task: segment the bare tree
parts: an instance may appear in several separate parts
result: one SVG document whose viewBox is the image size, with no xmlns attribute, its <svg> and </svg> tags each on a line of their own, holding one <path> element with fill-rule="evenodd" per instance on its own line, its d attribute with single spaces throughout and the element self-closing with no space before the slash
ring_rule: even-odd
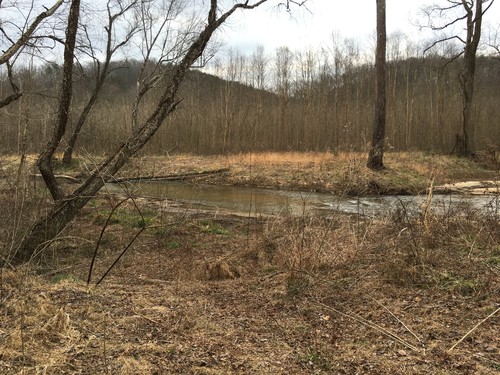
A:
<svg viewBox="0 0 500 375">
<path fill-rule="evenodd" d="M 106 40 L 105 53 L 103 61 L 99 59 L 97 51 L 89 34 L 89 28 L 93 25 L 82 25 L 83 32 L 87 41 L 87 45 L 85 49 L 86 55 L 93 60 L 95 71 L 95 80 L 93 89 L 87 102 L 84 106 L 76 122 L 75 127 L 66 147 L 65 147 L 62 162 L 67 165 L 71 163 L 74 149 L 79 135 L 92 110 L 97 102 L 107 77 L 115 69 L 110 69 L 110 64 L 113 57 L 119 49 L 126 45 L 138 30 L 137 25 L 128 21 L 128 27 L 121 25 L 125 30 L 125 34 L 119 42 L 115 42 L 116 25 L 128 12 L 136 6 L 138 0 L 133 0 L 128 3 L 117 1 L 108 0 L 106 6 L 107 20 L 107 24 L 104 28 L 106 33 Z"/>
<path fill-rule="evenodd" d="M 32 19 L 23 17 L 24 14 L 16 2 L 6 2 L 7 4 L 0 2 L 0 11 L 5 12 L 5 8 L 9 7 L 16 10 L 12 20 L 0 19 L 0 38 L 2 46 L 0 57 L 0 66 L 6 65 L 8 78 L 12 89 L 12 93 L 0 101 L 0 108 L 4 107 L 19 99 L 22 94 L 18 84 L 15 81 L 13 73 L 13 63 L 24 49 L 31 47 L 36 45 L 36 40 L 40 40 L 43 36 L 35 34 L 45 20 L 52 16 L 61 6 L 65 0 L 57 0 L 52 7 L 48 8 L 44 7 L 44 10 L 40 12 Z M 30 6 L 34 9 L 34 1 Z"/>
<path fill-rule="evenodd" d="M 59 95 L 59 106 L 57 114 L 57 120 L 52 135 L 38 159 L 37 164 L 41 174 L 55 202 L 64 198 L 63 192 L 54 175 L 52 165 L 52 159 L 65 133 L 68 121 L 72 95 L 74 56 L 80 11 L 80 0 L 72 0 L 68 17 L 64 53 L 64 60 L 61 87 Z"/>
<path fill-rule="evenodd" d="M 376 170 L 380 170 L 384 168 L 383 159 L 385 134 L 386 120 L 386 83 L 385 81 L 386 75 L 386 7 L 385 0 L 376 0 L 377 8 L 377 40 L 375 65 L 376 73 L 376 94 L 375 111 L 373 128 L 372 141 L 368 157 L 367 166 L 371 169 Z"/>
<path fill-rule="evenodd" d="M 174 0 L 169 2 L 141 1 L 135 16 L 140 26 L 139 40 L 137 44 L 142 54 L 142 62 L 137 79 L 136 94 L 131 114 L 131 133 L 137 132 L 139 125 L 139 114 L 141 106 L 146 94 L 157 87 L 170 69 L 186 51 L 201 22 L 197 18 L 192 18 L 189 23 L 181 25 L 181 29 L 177 29 L 178 19 L 186 5 L 185 1 Z"/>
<path fill-rule="evenodd" d="M 472 109 L 474 94 L 474 82 L 476 66 L 476 56 L 480 41 L 483 16 L 495 0 L 447 0 L 449 5 L 446 7 L 433 6 L 425 10 L 428 17 L 428 23 L 432 30 L 443 31 L 463 21 L 466 23 L 465 36 L 457 35 L 446 36 L 434 42 L 426 51 L 443 42 L 451 40 L 459 40 L 464 46 L 463 50 L 452 59 L 455 59 L 463 55 L 463 68 L 460 77 L 460 82 L 462 93 L 462 124 L 460 132 L 456 136 L 456 140 L 454 151 L 461 156 L 468 156 L 474 151 L 475 143 L 475 127 L 472 120 Z M 442 18 L 445 14 L 454 12 L 461 11 L 461 14 L 448 20 L 443 24 L 435 25 L 433 22 L 436 17 Z"/>
<path fill-rule="evenodd" d="M 491 50 L 491 54 L 492 58 L 499 60 L 500 60 L 500 26 L 499 24 L 495 30 L 490 29 L 489 38 L 487 39 L 489 39 L 487 43 L 488 46 Z"/>
<path fill-rule="evenodd" d="M 264 51 L 264 47 L 260 44 L 252 54 L 251 59 L 252 85 L 259 90 L 265 89 L 265 84 L 267 76 L 266 68 L 267 62 Z"/>
<path fill-rule="evenodd" d="M 240 9 L 254 9 L 268 0 L 248 1 L 235 3 L 228 11 L 220 12 L 218 0 L 211 0 L 206 21 L 200 32 L 194 34 L 190 34 L 191 38 L 180 60 L 174 65 L 167 81 L 159 96 L 156 105 L 141 125 L 137 127 L 136 131 L 105 158 L 85 181 L 72 193 L 65 195 L 58 184 L 50 167 L 50 155 L 61 135 L 63 127 L 57 127 L 54 136 L 50 139 L 46 148 L 40 159 L 40 163 L 44 169 L 44 179 L 51 184 L 50 188 L 54 200 L 54 204 L 47 214 L 37 220 L 23 239 L 15 256 L 15 260 L 19 262 L 27 261 L 35 256 L 54 240 L 57 236 L 75 217 L 79 212 L 107 181 L 111 179 L 124 164 L 139 150 L 144 146 L 160 127 L 168 115 L 176 109 L 181 100 L 177 95 L 179 87 L 185 76 L 188 69 L 199 59 L 215 31 L 233 14 Z M 72 5 L 75 9 L 79 0 L 74 0 Z M 76 20 L 70 16 L 69 20 Z M 71 84 L 65 79 L 66 84 Z"/>
<path fill-rule="evenodd" d="M 274 141 L 274 147 L 279 147 L 279 140 L 284 137 L 289 140 L 291 138 L 285 135 L 287 121 L 287 116 L 290 100 L 292 87 L 292 77 L 293 55 L 288 47 L 280 47 L 276 50 L 275 61 L 275 88 L 279 99 L 278 127 L 280 135 L 276 135 L 276 139 Z"/>
</svg>

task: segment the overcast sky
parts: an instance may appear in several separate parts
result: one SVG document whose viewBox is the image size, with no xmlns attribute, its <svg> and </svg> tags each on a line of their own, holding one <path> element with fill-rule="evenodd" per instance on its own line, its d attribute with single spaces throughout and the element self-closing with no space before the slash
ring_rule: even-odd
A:
<svg viewBox="0 0 500 375">
<path fill-rule="evenodd" d="M 226 48 L 230 47 L 244 52 L 253 51 L 257 45 L 263 45 L 267 53 L 272 53 L 277 47 L 287 46 L 294 50 L 304 50 L 308 48 L 315 48 L 327 45 L 331 39 L 332 32 L 336 32 L 345 38 L 354 38 L 363 43 L 373 39 L 376 17 L 375 8 L 376 0 L 358 0 L 354 1 L 330 0 L 308 0 L 307 9 L 295 9 L 291 15 L 284 10 L 276 8 L 276 1 L 272 1 L 255 10 L 241 12 L 234 17 L 224 29 L 220 35 L 226 42 Z M 388 34 L 397 31 L 403 31 L 416 41 L 430 36 L 427 31 L 419 31 L 417 24 L 423 20 L 418 11 L 424 6 L 434 3 L 447 4 L 446 0 L 387 0 L 386 5 Z M 500 0 L 496 0 L 485 16 L 485 23 L 498 28 L 500 24 Z"/>
</svg>

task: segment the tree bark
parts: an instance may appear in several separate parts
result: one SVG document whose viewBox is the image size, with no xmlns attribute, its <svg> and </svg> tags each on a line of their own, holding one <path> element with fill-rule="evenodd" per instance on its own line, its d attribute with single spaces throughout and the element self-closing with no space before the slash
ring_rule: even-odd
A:
<svg viewBox="0 0 500 375">
<path fill-rule="evenodd" d="M 77 215 L 80 211 L 98 192 L 107 181 L 111 179 L 130 158 L 147 143 L 159 128 L 167 116 L 174 111 L 180 101 L 177 96 L 177 91 L 189 68 L 202 54 L 212 35 L 226 20 L 233 13 L 238 9 L 252 9 L 264 3 L 267 0 L 261 0 L 251 5 L 247 2 L 234 4 L 231 9 L 217 18 L 218 5 L 216 0 L 211 0 L 211 4 L 207 24 L 202 31 L 190 46 L 180 63 L 175 67 L 171 78 L 152 113 L 142 126 L 110 155 L 106 160 L 102 162 L 80 187 L 69 196 L 56 200 L 52 209 L 44 216 L 36 221 L 28 233 L 21 242 L 13 261 L 17 263 L 26 262 L 35 257 L 52 242 Z"/>
<path fill-rule="evenodd" d="M 375 65 L 376 75 L 376 93 L 375 110 L 373 128 L 372 141 L 367 163 L 367 167 L 374 170 L 380 170 L 384 168 L 383 161 L 384 146 L 386 122 L 386 83 L 385 81 L 386 75 L 386 7 L 385 0 L 376 0 L 377 8 L 377 40 Z"/>
<path fill-rule="evenodd" d="M 467 1 L 461 0 L 467 15 L 467 33 L 464 50 L 464 63 L 463 72 L 460 78 L 460 82 L 462 90 L 462 128 L 460 133 L 457 137 L 457 141 L 456 150 L 460 156 L 468 156 L 474 151 L 475 137 L 475 128 L 472 119 L 472 108 L 474 92 L 474 83 L 476 63 L 476 54 L 481 36 L 481 28 L 483 11 L 482 8 L 483 0 L 476 0 L 474 11 L 472 8 L 474 4 L 469 5 Z"/>
<path fill-rule="evenodd" d="M 69 12 L 64 53 L 64 57 L 63 72 L 61 88 L 59 95 L 59 106 L 57 116 L 57 122 L 54 128 L 53 133 L 39 157 L 37 162 L 38 168 L 55 202 L 64 198 L 64 194 L 53 173 L 52 162 L 53 156 L 57 149 L 61 140 L 65 133 L 68 121 L 72 95 L 74 55 L 80 10 L 80 0 L 72 0 Z"/>
</svg>

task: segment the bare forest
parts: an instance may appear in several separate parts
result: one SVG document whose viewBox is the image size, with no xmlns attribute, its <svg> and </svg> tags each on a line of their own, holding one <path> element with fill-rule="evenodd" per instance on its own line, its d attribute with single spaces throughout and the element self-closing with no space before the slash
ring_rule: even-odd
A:
<svg viewBox="0 0 500 375">
<path fill-rule="evenodd" d="M 180 89 L 181 104 L 147 146 L 144 152 L 153 154 L 174 153 L 219 154 L 255 151 L 365 151 L 368 146 L 373 113 L 374 69 L 354 41 L 340 40 L 334 51 L 291 51 L 285 47 L 267 55 L 259 48 L 250 56 L 234 51 L 207 69 L 191 69 Z M 461 116 L 460 61 L 449 62 L 450 56 L 422 55 L 415 46 L 390 41 L 389 58 L 387 70 L 387 150 L 392 151 L 426 151 L 451 154 L 460 126 Z M 22 99 L 2 111 L 1 146 L 4 153 L 23 151 L 37 152 L 50 132 L 56 113 L 57 100 L 52 94 L 57 91 L 62 71 L 58 63 L 46 63 L 40 66 L 24 67 L 17 72 L 19 81 L 26 92 Z M 100 98 L 90 114 L 78 142 L 80 152 L 103 153 L 116 141 L 116 134 L 132 133 L 130 110 L 133 106 L 141 65 L 140 60 L 112 61 L 113 69 L 103 86 Z M 473 118 L 477 133 L 474 149 L 481 150 L 497 146 L 500 135 L 498 98 L 500 94 L 500 60 L 485 56 L 478 56 Z M 68 127 L 71 131 L 92 92 L 97 71 L 92 63 L 77 66 L 74 76 L 75 93 Z M 145 99 L 144 106 L 154 106 L 155 94 L 161 88 L 162 82 Z M 4 92 L 9 92 L 8 80 L 4 75 L 1 85 Z"/>
<path fill-rule="evenodd" d="M 493 374 L 500 370 L 500 27 L 483 22 L 496 0 L 440 0 L 419 10 L 421 25 L 416 37 L 400 31 L 387 34 L 387 9 L 400 2 L 375 0 L 376 33 L 364 41 L 331 33 L 328 43 L 305 49 L 256 47 L 238 50 L 224 44 L 244 16 L 265 8 L 294 20 L 319 0 L 63 0 L 0 0 L 0 336 L 0 374 Z"/>
</svg>

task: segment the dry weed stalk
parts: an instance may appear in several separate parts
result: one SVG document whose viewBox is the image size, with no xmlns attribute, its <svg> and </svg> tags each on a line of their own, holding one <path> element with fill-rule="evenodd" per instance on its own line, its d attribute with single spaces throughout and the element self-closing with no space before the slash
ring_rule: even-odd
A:
<svg viewBox="0 0 500 375">
<path fill-rule="evenodd" d="M 31 177 L 32 161 L 32 157 L 22 152 L 19 156 L 11 157 L 4 157 L 0 163 L 2 174 L 2 180 L 0 180 L 0 201 L 5 219 L 0 227 L 0 248 L 0 263 L 7 267 L 15 256 L 17 249 L 17 244 L 24 234 L 26 224 L 29 220 L 28 218 L 38 214 L 43 209 L 44 193 L 38 185 L 36 180 Z"/>
<path fill-rule="evenodd" d="M 423 224 L 426 232 L 430 231 L 429 230 L 429 220 L 431 212 L 431 206 L 433 197 L 434 177 L 434 175 L 431 179 L 428 190 L 425 203 L 423 210 Z"/>
<path fill-rule="evenodd" d="M 454 350 L 456 346 L 457 346 L 471 334 L 481 325 L 489 319 L 493 317 L 494 315 L 500 311 L 500 307 L 494 311 L 478 323 L 470 330 L 460 339 L 451 347 L 447 350 L 450 352 Z"/>
<path fill-rule="evenodd" d="M 422 351 L 416 346 L 408 342 L 389 330 L 378 325 L 353 312 L 346 313 L 335 308 L 318 301 L 314 302 L 318 307 L 326 309 L 356 321 L 369 328 L 371 328 L 388 337 L 394 340 L 404 346 L 416 352 Z"/>
</svg>

